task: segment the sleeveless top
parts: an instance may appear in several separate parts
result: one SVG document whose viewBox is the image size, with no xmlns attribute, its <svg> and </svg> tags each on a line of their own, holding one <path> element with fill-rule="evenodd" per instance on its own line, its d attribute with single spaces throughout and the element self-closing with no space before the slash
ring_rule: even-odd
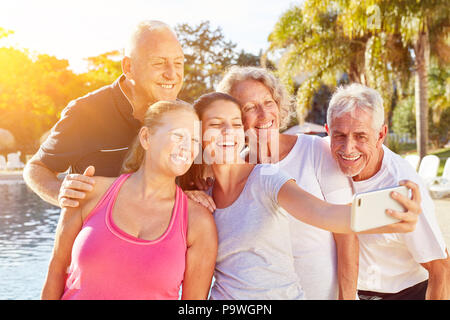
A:
<svg viewBox="0 0 450 320">
<path fill-rule="evenodd" d="M 131 174 L 125 174 L 117 178 L 94 209 L 90 212 L 74 242 L 72 250 L 72 257 L 62 299 L 94 299 L 98 300 L 129 299 L 137 300 L 142 299 L 166 300 L 179 298 L 180 287 L 184 276 L 187 246 L 186 241 L 188 213 L 187 206 L 187 197 L 180 188 L 176 187 L 175 201 L 170 222 L 166 231 L 156 240 L 143 240 L 126 233 L 117 227 L 112 218 L 112 212 L 120 187 Z"/>
</svg>

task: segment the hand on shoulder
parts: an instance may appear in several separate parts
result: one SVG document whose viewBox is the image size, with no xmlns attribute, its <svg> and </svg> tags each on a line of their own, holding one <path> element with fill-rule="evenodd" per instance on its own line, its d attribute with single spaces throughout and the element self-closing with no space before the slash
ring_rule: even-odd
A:
<svg viewBox="0 0 450 320">
<path fill-rule="evenodd" d="M 93 166 L 89 166 L 84 172 L 83 174 L 67 174 L 64 178 L 61 184 L 58 196 L 58 203 L 61 208 L 77 208 L 80 204 L 79 200 L 85 199 L 87 194 L 91 192 L 94 189 L 95 181 L 94 177 L 95 169 Z"/>
<path fill-rule="evenodd" d="M 84 172 L 83 174 L 68 174 L 64 179 L 61 185 L 58 197 L 58 202 L 61 208 L 74 208 L 88 204 L 93 199 L 95 199 L 102 195 L 116 178 L 94 176 L 95 170 L 94 166 L 89 166 Z"/>
<path fill-rule="evenodd" d="M 82 210 L 83 219 L 92 211 L 112 184 L 118 177 L 105 177 L 97 176 L 93 177 L 94 183 L 92 191 L 86 193 L 85 198 L 80 201 L 80 206 Z"/>
<path fill-rule="evenodd" d="M 183 192 L 188 196 L 188 198 L 191 200 L 202 205 L 210 211 L 213 212 L 216 208 L 213 198 L 204 191 L 198 190 L 187 190 Z"/>
</svg>

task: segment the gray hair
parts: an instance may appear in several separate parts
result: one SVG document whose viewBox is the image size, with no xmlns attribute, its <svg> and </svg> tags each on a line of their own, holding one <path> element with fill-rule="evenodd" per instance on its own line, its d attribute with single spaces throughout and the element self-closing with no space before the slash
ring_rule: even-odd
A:
<svg viewBox="0 0 450 320">
<path fill-rule="evenodd" d="M 267 87 L 271 93 L 274 100 L 277 104 L 280 112 L 280 131 L 286 128 L 295 112 L 293 109 L 293 100 L 286 90 L 283 84 L 267 69 L 259 67 L 245 66 L 246 67 L 238 66 L 231 66 L 226 73 L 218 85 L 216 91 L 224 93 L 231 94 L 234 86 L 239 82 L 247 80 L 252 80 L 259 81 Z"/>
<path fill-rule="evenodd" d="M 128 44 L 125 48 L 125 55 L 130 57 L 133 53 L 143 34 L 150 31 L 157 30 L 161 30 L 163 29 L 168 30 L 173 33 L 176 38 L 178 38 L 174 30 L 167 24 L 161 21 L 155 20 L 145 20 L 140 22 L 134 27 L 128 40 Z"/>
<path fill-rule="evenodd" d="M 371 112 L 372 116 L 372 127 L 376 130 L 380 130 L 384 123 L 384 113 L 383 100 L 380 94 L 376 90 L 357 83 L 355 83 L 348 85 L 339 87 L 333 95 L 330 101 L 328 110 L 327 111 L 327 122 L 328 126 L 331 126 L 332 120 L 344 114 L 352 112 L 358 109 Z"/>
</svg>

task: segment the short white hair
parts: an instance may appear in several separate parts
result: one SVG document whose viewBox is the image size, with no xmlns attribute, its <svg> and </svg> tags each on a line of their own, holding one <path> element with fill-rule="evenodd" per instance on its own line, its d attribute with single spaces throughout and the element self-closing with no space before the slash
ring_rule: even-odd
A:
<svg viewBox="0 0 450 320">
<path fill-rule="evenodd" d="M 140 22 L 134 27 L 128 40 L 127 46 L 125 48 L 125 55 L 129 57 L 132 55 L 140 39 L 144 33 L 155 30 L 160 30 L 164 29 L 168 30 L 173 33 L 176 38 L 178 38 L 174 30 L 167 24 L 161 21 L 155 20 L 145 20 Z"/>
<path fill-rule="evenodd" d="M 232 95 L 232 92 L 235 86 L 241 82 L 248 80 L 254 80 L 263 84 L 271 93 L 274 100 L 278 106 L 280 114 L 280 130 L 285 130 L 295 114 L 293 107 L 293 100 L 282 83 L 272 72 L 265 68 L 249 66 L 238 66 L 236 65 L 229 68 L 222 79 L 217 86 L 216 91 Z"/>
<path fill-rule="evenodd" d="M 372 116 L 372 127 L 376 130 L 380 130 L 384 123 L 384 113 L 383 100 L 380 94 L 375 90 L 358 83 L 354 83 L 349 85 L 339 87 L 331 98 L 327 112 L 327 123 L 330 128 L 334 119 L 344 114 L 353 112 L 357 109 L 365 111 L 370 111 Z"/>
</svg>

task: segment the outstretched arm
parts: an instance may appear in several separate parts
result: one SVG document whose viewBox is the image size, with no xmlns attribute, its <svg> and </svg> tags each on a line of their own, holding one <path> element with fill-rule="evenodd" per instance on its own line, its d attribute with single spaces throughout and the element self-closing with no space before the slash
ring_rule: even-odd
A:
<svg viewBox="0 0 450 320">
<path fill-rule="evenodd" d="M 288 180 L 280 189 L 278 195 L 278 203 L 288 212 L 294 217 L 303 222 L 314 226 L 323 229 L 338 233 L 351 233 L 350 227 L 351 207 L 346 205 L 333 205 L 321 200 L 306 192 L 297 185 L 294 180 Z"/>
<path fill-rule="evenodd" d="M 325 202 L 315 197 L 301 189 L 293 180 L 288 180 L 280 189 L 278 195 L 278 203 L 294 217 L 308 224 L 336 233 L 353 233 L 350 227 L 351 223 L 351 206 L 343 205 L 333 205 Z M 402 221 L 400 222 L 362 232 L 360 233 L 401 233 L 410 232 L 414 230 L 418 220 L 418 216 L 421 212 L 419 187 L 414 183 L 410 181 L 405 181 L 400 183 L 412 190 L 412 198 L 410 199 L 394 192 L 391 196 L 401 204 L 406 210 L 406 212 L 387 210 L 387 214 Z"/>
<path fill-rule="evenodd" d="M 187 243 L 186 266 L 183 283 L 182 292 L 182 300 L 194 300 L 207 299 L 212 279 L 216 260 L 218 243 L 217 236 L 217 232 L 213 216 L 205 207 L 189 199 L 189 217 Z"/>
</svg>

